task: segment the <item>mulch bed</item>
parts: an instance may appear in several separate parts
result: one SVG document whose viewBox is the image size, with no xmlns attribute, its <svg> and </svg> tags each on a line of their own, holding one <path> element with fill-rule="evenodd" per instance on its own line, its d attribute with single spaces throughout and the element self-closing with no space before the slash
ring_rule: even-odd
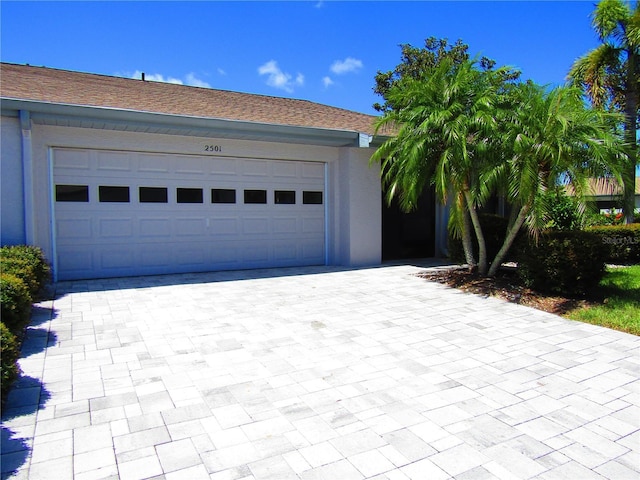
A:
<svg viewBox="0 0 640 480">
<path fill-rule="evenodd" d="M 425 272 L 418 274 L 419 277 L 444 284 L 471 293 L 500 298 L 507 301 L 527 306 L 558 315 L 562 315 L 571 310 L 592 304 L 590 299 L 565 297 L 537 292 L 525 286 L 517 275 L 514 268 L 505 267 L 493 278 L 480 277 L 474 272 L 470 272 L 467 268 L 461 267 Z"/>
</svg>

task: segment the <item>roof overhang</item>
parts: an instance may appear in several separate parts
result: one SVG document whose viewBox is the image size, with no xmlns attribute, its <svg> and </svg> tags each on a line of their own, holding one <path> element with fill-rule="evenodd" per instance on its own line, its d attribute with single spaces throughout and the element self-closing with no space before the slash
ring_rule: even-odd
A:
<svg viewBox="0 0 640 480">
<path fill-rule="evenodd" d="M 381 143 L 381 140 L 367 134 L 355 131 L 273 124 L 215 118 L 189 116 L 81 105 L 63 104 L 11 98 L 0 98 L 1 115 L 18 117 L 20 111 L 28 111 L 31 121 L 36 124 L 162 134 L 222 138 L 341 147 L 366 147 Z"/>
</svg>

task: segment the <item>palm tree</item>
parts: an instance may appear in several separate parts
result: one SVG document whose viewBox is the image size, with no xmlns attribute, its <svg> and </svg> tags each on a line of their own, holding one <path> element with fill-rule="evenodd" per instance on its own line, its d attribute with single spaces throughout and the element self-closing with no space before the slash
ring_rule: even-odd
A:
<svg viewBox="0 0 640 480">
<path fill-rule="evenodd" d="M 444 204 L 452 191 L 455 200 L 452 205 L 454 222 L 452 228 L 462 236 L 467 263 L 472 267 L 476 265 L 471 246 L 471 225 L 478 241 L 478 269 L 480 274 L 486 274 L 488 267 L 485 243 L 477 212 L 490 193 L 490 185 L 480 181 L 480 175 L 491 158 L 493 132 L 498 131 L 494 113 L 499 99 L 499 89 L 507 69 L 481 70 L 470 60 L 456 62 L 444 58 L 424 79 L 406 77 L 394 84 L 387 93 L 387 100 L 397 108 L 385 112 L 376 125 L 378 129 L 391 125 L 398 129 L 397 135 L 384 143 L 373 155 L 372 161 L 381 161 L 383 180 L 388 200 L 398 196 L 401 208 L 409 211 L 415 206 L 418 198 L 427 185 L 434 183 L 437 195 Z"/>
<path fill-rule="evenodd" d="M 496 179 L 493 183 L 504 185 L 511 211 L 506 237 L 502 246 L 491 265 L 488 275 L 494 277 L 521 228 L 525 226 L 531 235 L 537 238 L 549 219 L 548 196 L 544 193 L 561 185 L 569 185 L 584 208 L 584 199 L 588 192 L 588 179 L 595 176 L 619 176 L 620 165 L 628 159 L 619 138 L 611 132 L 609 125 L 616 116 L 585 107 L 580 89 L 571 87 L 560 87 L 548 92 L 542 87 L 529 82 L 519 85 L 512 93 L 512 101 L 519 107 L 499 112 L 501 123 L 504 127 L 502 134 L 504 162 L 485 174 Z"/>
<path fill-rule="evenodd" d="M 531 82 L 517 85 L 505 83 L 504 70 L 486 71 L 476 68 L 473 60 L 457 64 L 444 60 L 423 79 L 407 78 L 394 84 L 386 94 L 394 109 L 389 110 L 378 120 L 377 129 L 392 126 L 397 129 L 397 135 L 387 140 L 370 159 L 381 163 L 382 177 L 388 200 L 398 196 L 401 208 L 412 210 L 426 185 L 434 184 L 437 196 L 444 203 L 452 196 L 450 228 L 461 234 L 467 263 L 473 268 L 476 264 L 472 251 L 472 232 L 478 241 L 478 274 L 494 276 L 523 225 L 536 237 L 547 222 L 546 191 L 561 183 L 571 183 L 578 198 L 584 198 L 588 177 L 613 173 L 619 159 L 626 159 L 619 141 L 609 128 L 612 115 L 585 107 L 578 88 L 562 87 L 549 92 Z M 503 192 L 511 206 L 507 235 L 501 248 L 489 268 L 484 237 L 478 214 L 484 202 L 497 191 Z"/>
<path fill-rule="evenodd" d="M 577 60 L 572 67 L 569 76 L 574 85 L 581 86 L 594 107 L 624 112 L 624 130 L 629 160 L 623 176 L 623 209 L 627 223 L 633 223 L 634 214 L 635 172 L 638 159 L 636 132 L 638 124 L 640 81 L 640 4 L 636 2 L 634 6 L 622 0 L 602 0 L 597 6 L 592 16 L 593 24 L 602 44 Z"/>
</svg>

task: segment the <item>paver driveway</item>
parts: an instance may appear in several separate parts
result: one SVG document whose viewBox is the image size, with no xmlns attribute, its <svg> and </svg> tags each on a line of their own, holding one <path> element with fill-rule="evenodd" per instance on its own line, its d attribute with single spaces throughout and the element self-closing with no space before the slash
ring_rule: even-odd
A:
<svg viewBox="0 0 640 480">
<path fill-rule="evenodd" d="M 44 479 L 308 479 L 464 479 L 587 478 L 638 479 L 640 475 L 639 337 L 574 322 L 535 310 L 459 292 L 414 276 L 423 268 L 408 265 L 352 270 L 327 267 L 120 279 L 59 284 L 56 301 L 41 305 L 29 330 L 21 365 L 25 375 L 12 393 L 3 415 L 2 472 L 16 471 L 15 478 Z"/>
</svg>

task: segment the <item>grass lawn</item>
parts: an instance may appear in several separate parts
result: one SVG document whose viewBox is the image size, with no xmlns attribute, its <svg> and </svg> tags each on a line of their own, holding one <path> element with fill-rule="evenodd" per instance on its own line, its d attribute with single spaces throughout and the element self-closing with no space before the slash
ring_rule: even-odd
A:
<svg viewBox="0 0 640 480">
<path fill-rule="evenodd" d="M 573 310 L 567 313 L 564 317 L 590 323 L 634 334 L 640 336 L 640 265 L 619 268 L 609 268 L 600 284 L 603 301 L 598 304 Z"/>
</svg>

